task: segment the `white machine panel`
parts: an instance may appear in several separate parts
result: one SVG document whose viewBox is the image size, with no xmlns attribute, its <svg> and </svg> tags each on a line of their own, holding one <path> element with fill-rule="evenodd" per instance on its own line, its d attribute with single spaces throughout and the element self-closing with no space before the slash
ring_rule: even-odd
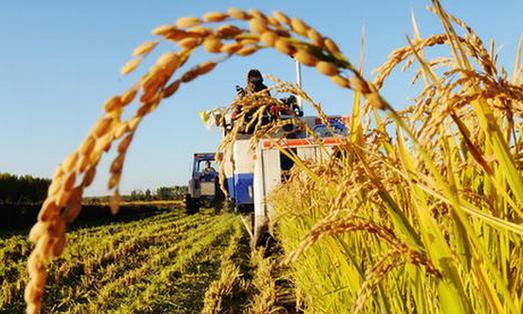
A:
<svg viewBox="0 0 523 314">
<path fill-rule="evenodd" d="M 253 173 L 254 169 L 253 152 L 250 147 L 250 142 L 249 138 L 244 140 L 236 140 L 234 144 L 233 150 L 234 158 L 234 173 Z"/>
</svg>

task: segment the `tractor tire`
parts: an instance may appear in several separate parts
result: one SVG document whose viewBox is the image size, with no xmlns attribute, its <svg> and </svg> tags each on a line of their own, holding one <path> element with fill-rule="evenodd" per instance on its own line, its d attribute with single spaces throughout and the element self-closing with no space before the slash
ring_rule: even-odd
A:
<svg viewBox="0 0 523 314">
<path fill-rule="evenodd" d="M 195 214 L 199 212 L 199 201 L 195 199 L 192 198 L 190 194 L 186 194 L 185 197 L 185 204 L 186 214 L 191 215 Z"/>
</svg>

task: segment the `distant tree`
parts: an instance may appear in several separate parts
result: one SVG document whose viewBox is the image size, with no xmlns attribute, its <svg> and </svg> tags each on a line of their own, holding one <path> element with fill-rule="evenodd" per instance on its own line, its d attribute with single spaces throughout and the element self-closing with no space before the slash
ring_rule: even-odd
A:
<svg viewBox="0 0 523 314">
<path fill-rule="evenodd" d="M 143 191 L 141 190 L 132 190 L 130 195 L 131 201 L 143 201 L 145 199 L 145 195 Z"/>
<path fill-rule="evenodd" d="M 150 189 L 146 189 L 145 194 L 145 200 L 151 200 L 152 198 L 152 194 Z"/>
<path fill-rule="evenodd" d="M 161 187 L 156 190 L 156 198 L 160 200 L 172 200 L 174 196 L 173 191 L 174 193 L 174 188 L 172 187 Z"/>
<path fill-rule="evenodd" d="M 0 202 L 8 203 L 25 202 L 40 202 L 44 200 L 47 194 L 48 188 L 51 182 L 49 179 L 39 178 L 28 175 L 18 177 L 18 176 L 6 173 L 0 173 Z"/>
<path fill-rule="evenodd" d="M 188 187 L 186 186 L 175 186 L 174 189 L 173 194 L 173 198 L 176 200 L 183 200 L 185 196 L 186 193 L 188 193 Z"/>
</svg>

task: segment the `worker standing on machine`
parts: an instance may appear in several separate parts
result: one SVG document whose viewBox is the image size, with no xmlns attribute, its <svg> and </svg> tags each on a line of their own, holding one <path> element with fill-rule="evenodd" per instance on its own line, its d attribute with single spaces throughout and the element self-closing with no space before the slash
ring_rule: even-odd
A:
<svg viewBox="0 0 523 314">
<path fill-rule="evenodd" d="M 236 85 L 237 99 L 240 100 L 253 94 L 260 93 L 260 98 L 264 97 L 271 96 L 269 91 L 267 87 L 263 82 L 263 78 L 261 72 L 256 69 L 250 69 L 247 75 L 247 86 L 244 88 Z M 236 120 L 242 111 L 243 107 L 241 101 L 234 109 L 231 116 L 231 120 L 234 121 Z M 253 115 L 258 108 L 255 107 L 249 110 L 245 117 L 245 123 L 251 121 Z M 244 130 L 245 133 L 252 133 L 253 130 Z M 254 97 L 253 100 L 255 100 L 259 97 Z M 263 91 L 266 92 L 259 93 Z"/>
</svg>

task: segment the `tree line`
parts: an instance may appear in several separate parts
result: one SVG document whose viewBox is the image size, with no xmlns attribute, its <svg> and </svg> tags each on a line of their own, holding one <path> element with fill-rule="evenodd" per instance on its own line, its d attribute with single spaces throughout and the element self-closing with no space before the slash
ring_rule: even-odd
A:
<svg viewBox="0 0 523 314">
<path fill-rule="evenodd" d="M 150 189 L 146 189 L 145 191 L 139 190 L 135 190 L 131 191 L 130 195 L 127 196 L 130 201 L 136 201 L 159 200 L 180 200 L 184 199 L 185 194 L 188 193 L 188 186 L 174 186 L 172 187 L 160 187 L 156 189 L 156 193 L 154 195 Z"/>
<path fill-rule="evenodd" d="M 30 175 L 19 176 L 7 173 L 0 173 L 0 203 L 34 203 L 41 202 L 46 198 L 49 185 L 51 184 L 51 179 L 34 177 Z"/>
</svg>

